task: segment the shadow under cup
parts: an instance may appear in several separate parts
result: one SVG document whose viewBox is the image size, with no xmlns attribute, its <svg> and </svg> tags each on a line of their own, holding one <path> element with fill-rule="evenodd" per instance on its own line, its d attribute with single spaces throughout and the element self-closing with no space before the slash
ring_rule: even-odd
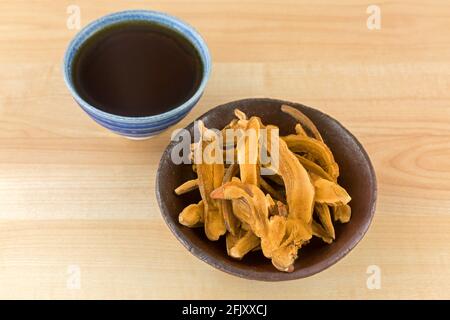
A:
<svg viewBox="0 0 450 320">
<path fill-rule="evenodd" d="M 209 51 L 203 39 L 191 26 L 176 18 L 160 12 L 141 10 L 132 10 L 111 14 L 94 21 L 81 30 L 70 43 L 64 57 L 63 69 L 64 79 L 71 94 L 80 107 L 96 122 L 115 133 L 133 139 L 144 139 L 155 135 L 180 121 L 196 105 L 204 90 L 211 71 L 211 61 Z M 155 69 L 154 78 L 165 78 L 167 82 L 153 85 L 148 90 L 167 90 L 167 98 L 178 102 L 163 110 L 156 105 L 153 111 L 146 114 L 131 114 L 131 109 L 126 112 L 116 112 L 115 109 L 88 98 L 75 80 L 74 71 L 78 73 L 77 65 L 80 53 L 82 54 L 88 46 L 96 48 L 99 35 L 113 28 L 119 29 L 124 24 L 149 24 L 170 32 L 167 36 L 171 42 L 170 35 L 176 35 L 195 50 L 201 67 L 198 73 L 196 84 L 183 100 L 173 100 L 177 93 L 177 88 L 173 88 L 173 94 L 167 89 L 172 85 L 171 79 L 179 79 L 161 73 L 160 69 Z M 99 80 L 109 81 L 108 72 L 98 72 L 94 68 L 88 72 L 97 72 L 95 76 L 98 81 L 92 81 L 94 87 L 100 87 L 104 84 Z M 116 90 L 126 90 L 126 84 L 122 78 L 122 84 Z M 182 65 L 173 66 L 176 76 L 182 74 L 177 72 Z M 123 50 L 127 50 L 129 42 L 123 41 Z M 123 70 L 128 71 L 126 61 L 121 65 Z M 152 56 L 153 51 L 148 51 L 148 57 Z M 122 102 L 111 100 L 120 106 Z M 95 58 L 105 64 L 99 56 Z"/>
</svg>

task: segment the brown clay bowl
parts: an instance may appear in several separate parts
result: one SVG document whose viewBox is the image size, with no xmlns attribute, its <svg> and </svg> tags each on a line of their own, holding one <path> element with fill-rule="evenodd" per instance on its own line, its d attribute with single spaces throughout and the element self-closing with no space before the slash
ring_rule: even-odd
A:
<svg viewBox="0 0 450 320">
<path fill-rule="evenodd" d="M 237 107 L 249 116 L 258 115 L 265 124 L 273 124 L 279 126 L 281 135 L 294 132 L 295 120 L 280 110 L 281 104 L 288 104 L 297 108 L 307 115 L 317 126 L 326 143 L 331 149 L 340 168 L 339 183 L 347 190 L 351 197 L 352 217 L 348 224 L 336 224 L 336 241 L 329 245 L 314 237 L 311 242 L 299 250 L 299 256 L 295 264 L 295 270 L 290 273 L 283 273 L 273 267 L 270 260 L 264 257 L 260 251 L 251 252 L 241 260 L 232 259 L 227 255 L 224 239 L 214 242 L 207 240 L 203 228 L 192 229 L 179 224 L 178 216 L 184 207 L 201 199 L 197 190 L 178 197 L 173 190 L 187 180 L 195 178 L 190 165 L 186 164 L 176 165 L 172 162 L 170 155 L 175 142 L 171 142 L 164 152 L 160 161 L 156 181 L 156 194 L 163 218 L 177 239 L 196 257 L 220 270 L 243 278 L 267 281 L 281 281 L 307 277 L 326 269 L 341 259 L 352 250 L 362 238 L 368 229 L 375 211 L 377 192 L 376 177 L 368 155 L 362 146 L 352 134 L 338 122 L 329 116 L 315 109 L 300 104 L 271 99 L 246 99 L 220 105 L 199 117 L 209 128 L 222 128 L 234 118 L 233 110 Z M 193 122 L 185 128 L 193 134 Z"/>
</svg>

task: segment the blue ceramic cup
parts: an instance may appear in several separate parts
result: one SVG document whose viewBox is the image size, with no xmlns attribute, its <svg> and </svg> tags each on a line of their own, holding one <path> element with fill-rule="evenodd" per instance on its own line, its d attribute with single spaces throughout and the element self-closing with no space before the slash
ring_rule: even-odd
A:
<svg viewBox="0 0 450 320">
<path fill-rule="evenodd" d="M 211 66 L 211 61 L 209 51 L 204 41 L 197 31 L 184 22 L 172 16 L 159 12 L 143 10 L 131 10 L 111 14 L 94 21 L 81 30 L 70 43 L 64 56 L 63 69 L 64 79 L 69 90 L 74 99 L 80 106 L 91 118 L 104 127 L 120 135 L 134 139 L 141 139 L 150 137 L 159 133 L 178 122 L 194 107 L 200 98 L 204 90 L 210 74 Z M 199 86 L 193 95 L 185 102 L 166 112 L 156 115 L 140 117 L 131 117 L 121 116 L 105 112 L 99 109 L 94 105 L 90 104 L 82 98 L 75 88 L 72 77 L 72 67 L 74 58 L 82 44 L 97 32 L 108 26 L 118 23 L 128 22 L 126 21 L 147 21 L 161 25 L 176 31 L 185 37 L 195 48 L 198 52 L 203 66 L 203 72 L 201 81 Z"/>
</svg>

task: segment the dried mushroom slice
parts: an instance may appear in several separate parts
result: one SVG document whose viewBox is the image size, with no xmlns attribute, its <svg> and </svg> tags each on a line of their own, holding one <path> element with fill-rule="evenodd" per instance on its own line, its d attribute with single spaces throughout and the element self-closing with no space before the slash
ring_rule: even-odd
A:
<svg viewBox="0 0 450 320">
<path fill-rule="evenodd" d="M 271 194 L 266 194 L 266 204 L 268 209 L 269 217 L 271 216 L 278 215 L 278 209 L 276 203 L 270 195 Z"/>
<path fill-rule="evenodd" d="M 262 190 L 263 190 L 269 194 L 275 199 L 281 201 L 285 201 L 285 199 L 283 195 L 279 192 L 276 190 L 261 177 L 263 176 L 259 176 L 259 184 Z"/>
<path fill-rule="evenodd" d="M 222 185 L 223 180 L 224 176 L 224 167 L 223 163 L 214 163 L 213 166 L 213 185 L 214 189 Z M 223 211 L 222 201 L 218 200 L 214 200 L 215 207 L 216 207 L 218 211 L 218 215 L 217 219 L 219 222 L 219 228 L 221 235 L 225 234 L 227 229 L 226 228 Z"/>
<path fill-rule="evenodd" d="M 273 250 L 279 246 L 279 242 L 276 242 L 282 240 L 284 233 L 280 232 L 280 229 L 283 229 L 283 222 L 280 216 L 275 216 L 269 220 L 268 208 L 266 202 L 266 198 L 264 194 L 259 188 L 254 185 L 239 183 L 241 182 L 233 181 L 225 184 L 211 193 L 211 196 L 216 199 L 227 199 L 232 200 L 233 211 L 237 218 L 249 226 L 255 235 L 261 238 L 261 245 L 263 253 L 266 257 L 270 258 Z"/>
<path fill-rule="evenodd" d="M 289 217 L 302 220 L 304 223 L 309 224 L 312 219 L 314 196 L 315 191 L 308 174 L 305 169 L 297 159 L 293 152 L 290 151 L 286 143 L 281 139 L 279 139 L 279 173 L 283 179 L 286 190 L 286 196 L 289 209 Z"/>
<path fill-rule="evenodd" d="M 339 174 L 339 168 L 337 164 L 334 159 L 333 155 L 329 148 L 322 142 L 313 138 L 299 135 L 290 135 L 282 137 L 282 138 L 287 144 L 290 150 L 294 152 L 306 153 L 326 171 L 332 178 L 335 182 Z"/>
<path fill-rule="evenodd" d="M 269 218 L 266 236 L 261 239 L 261 246 L 263 253 L 267 257 L 269 258 L 273 256 L 273 252 L 279 248 L 284 238 L 286 233 L 287 223 L 287 219 L 279 215 L 274 215 Z"/>
<path fill-rule="evenodd" d="M 334 221 L 338 221 L 342 223 L 348 223 L 351 217 L 351 207 L 347 204 L 344 205 L 341 205 L 333 207 L 333 213 Z"/>
<path fill-rule="evenodd" d="M 227 231 L 234 235 L 236 234 L 238 229 L 239 229 L 240 224 L 238 219 L 234 215 L 232 206 L 231 201 L 227 200 L 221 200 L 222 212 L 226 229 L 227 229 Z"/>
<path fill-rule="evenodd" d="M 332 181 L 321 178 L 314 178 L 315 196 L 315 202 L 326 204 L 332 206 L 336 206 L 345 205 L 350 202 L 351 198 L 344 188 Z"/>
<path fill-rule="evenodd" d="M 335 239 L 335 233 L 334 226 L 333 226 L 329 207 L 325 204 L 317 203 L 315 205 L 315 210 L 319 218 L 320 222 L 321 222 L 326 233 L 329 238 Z"/>
<path fill-rule="evenodd" d="M 251 230 L 250 224 L 249 226 L 247 223 L 243 222 L 241 222 L 241 226 L 242 230 L 246 230 L 247 231 Z M 233 200 L 232 202 L 234 202 Z"/>
<path fill-rule="evenodd" d="M 230 182 L 234 176 L 235 177 L 238 174 L 239 170 L 239 166 L 236 164 L 231 164 L 225 171 L 222 183 L 223 184 L 227 182 Z"/>
<path fill-rule="evenodd" d="M 245 113 L 238 109 L 234 109 L 234 113 L 235 115 L 238 119 L 239 120 L 247 120 L 247 115 Z"/>
<path fill-rule="evenodd" d="M 222 146 L 224 150 L 227 150 L 234 149 L 236 145 L 237 139 L 236 135 L 234 133 L 237 128 L 237 124 L 238 120 L 237 119 L 233 119 L 227 126 L 223 128 L 221 132 L 222 142 Z"/>
<path fill-rule="evenodd" d="M 297 154 L 296 155 L 297 158 L 300 162 L 308 171 L 313 173 L 325 179 L 333 181 L 334 179 L 321 167 L 312 161 L 304 157 Z"/>
<path fill-rule="evenodd" d="M 277 201 L 276 206 L 277 204 L 277 209 L 278 215 L 285 217 L 288 217 L 288 209 L 286 205 L 280 201 Z"/>
<path fill-rule="evenodd" d="M 312 236 L 311 224 L 306 224 L 302 221 L 298 219 L 293 219 L 288 217 L 286 221 L 286 232 L 281 245 L 285 246 L 291 243 L 293 243 L 299 247 L 304 244 L 308 242 Z"/>
<path fill-rule="evenodd" d="M 285 237 L 282 242 L 279 248 L 273 251 L 272 256 L 272 263 L 278 270 L 286 272 L 292 272 L 294 269 L 294 263 L 297 258 L 297 254 L 299 249 L 304 245 L 309 242 L 312 236 L 312 231 L 310 226 L 305 224 L 302 220 L 296 219 L 288 218 L 285 225 L 286 225 Z"/>
<path fill-rule="evenodd" d="M 227 230 L 233 235 L 237 235 L 240 227 L 240 222 L 235 216 L 233 212 L 232 204 L 230 200 L 215 200 L 219 201 L 222 207 L 222 213 L 224 218 L 224 222 Z M 231 164 L 225 172 L 222 183 L 223 184 L 231 181 L 231 180 L 239 171 L 239 166 L 236 164 Z"/>
<path fill-rule="evenodd" d="M 218 164 L 214 163 L 210 164 L 204 159 L 202 159 L 201 163 L 196 163 L 198 179 L 199 189 L 204 205 L 204 223 L 205 233 L 208 238 L 213 241 L 218 240 L 220 236 L 226 234 L 226 229 L 225 224 L 221 210 L 221 206 L 213 199 L 209 196 L 214 189 L 214 185 L 218 180 L 223 179 L 223 174 L 220 179 L 215 179 L 214 175 L 221 171 L 217 167 Z M 201 156 L 204 157 L 204 147 L 209 144 L 202 140 L 200 141 L 201 151 Z M 202 123 L 199 123 L 199 127 L 201 132 L 201 139 L 203 139 L 203 133 L 207 131 Z M 214 140 L 208 143 L 215 143 Z"/>
<path fill-rule="evenodd" d="M 283 187 L 284 187 L 284 182 L 281 176 L 275 173 L 270 175 L 265 175 L 264 178 L 269 180 L 273 182 L 277 185 Z"/>
<path fill-rule="evenodd" d="M 229 124 L 228 124 L 222 129 L 222 133 L 225 130 L 234 128 L 237 123 L 238 119 L 232 119 Z"/>
<path fill-rule="evenodd" d="M 249 185 L 236 182 L 230 182 L 215 190 L 211 195 L 213 198 L 228 199 L 233 199 L 233 209 L 237 217 L 250 226 L 251 229 L 255 235 L 261 238 L 261 247 L 264 255 L 268 258 L 272 258 L 272 263 L 279 269 L 283 271 L 293 271 L 293 263 L 296 257 L 297 250 L 312 237 L 312 233 L 309 227 L 300 219 L 287 219 L 279 215 L 268 217 L 268 212 L 264 194 L 259 188 L 253 185 Z"/>
<path fill-rule="evenodd" d="M 246 254 L 254 249 L 260 245 L 260 239 L 251 231 L 245 231 L 245 232 L 242 237 L 236 239 L 231 247 L 228 252 L 229 256 L 230 256 L 237 259 L 242 259 Z"/>
<path fill-rule="evenodd" d="M 314 138 L 322 142 L 323 142 L 322 136 L 321 135 L 317 128 L 311 120 L 304 114 L 299 110 L 298 109 L 288 105 L 282 105 L 281 108 L 282 111 L 290 115 L 295 119 L 303 126 L 305 127 L 313 134 Z"/>
<path fill-rule="evenodd" d="M 214 179 L 213 183 L 215 189 L 216 188 L 222 185 L 225 171 L 223 163 L 214 163 L 213 166 L 213 175 Z"/>
<path fill-rule="evenodd" d="M 297 256 L 298 249 L 312 237 L 311 225 L 314 200 L 314 187 L 307 172 L 284 141 L 279 139 L 279 166 L 278 170 L 284 182 L 288 207 L 288 216 L 286 224 L 286 233 L 287 237 L 281 246 L 273 252 L 272 262 L 277 269 L 288 272 L 293 271 L 293 264 Z M 268 147 L 268 151 L 272 154 L 272 150 Z M 265 126 L 270 130 L 272 126 Z M 270 141 L 267 145 L 270 146 Z"/>
<path fill-rule="evenodd" d="M 333 239 L 331 238 L 320 224 L 313 220 L 312 225 L 312 231 L 313 235 L 320 238 L 325 242 L 329 244 L 333 243 Z"/>
<path fill-rule="evenodd" d="M 227 253 L 230 257 L 231 256 L 230 253 L 231 248 L 233 247 L 241 235 L 241 234 L 243 231 L 241 228 L 236 234 L 228 233 L 226 235 L 226 247 Z"/>
<path fill-rule="evenodd" d="M 214 190 L 213 179 L 213 165 L 205 164 L 197 164 L 197 171 L 199 182 L 199 187 L 200 193 L 204 202 L 204 221 L 205 233 L 209 239 L 213 241 L 218 240 L 221 235 L 225 234 L 226 230 L 224 221 L 223 216 L 220 212 L 216 205 L 215 201 L 210 197 L 210 193 Z"/>
<path fill-rule="evenodd" d="M 247 184 L 251 184 L 258 185 L 259 169 L 258 163 L 259 151 L 259 144 L 260 124 L 257 118 L 253 117 L 247 122 L 245 130 L 240 130 L 241 136 L 237 143 L 237 154 L 240 170 L 240 174 L 242 182 Z"/>
<path fill-rule="evenodd" d="M 230 233 L 227 233 L 226 238 L 226 246 L 227 252 L 229 256 L 238 259 L 242 259 L 247 253 L 256 249 L 260 246 L 260 239 L 254 235 L 252 231 L 250 230 L 239 229 L 237 233 L 234 235 Z"/>
<path fill-rule="evenodd" d="M 281 247 L 274 252 L 272 258 L 272 264 L 279 270 L 285 272 L 294 272 L 294 263 L 297 258 L 298 251 L 298 247 L 294 244 L 290 244 L 285 246 Z"/>
<path fill-rule="evenodd" d="M 307 136 L 307 134 L 303 128 L 300 124 L 296 124 L 295 129 L 296 134 L 298 135 Z"/>
<path fill-rule="evenodd" d="M 270 210 L 276 206 L 276 204 L 272 197 L 271 198 L 270 194 L 266 194 L 266 203 L 269 211 L 270 213 Z"/>
<path fill-rule="evenodd" d="M 234 215 L 240 222 L 242 227 L 246 230 L 252 229 L 249 223 L 250 220 L 251 222 L 251 208 L 247 201 L 244 199 L 238 198 L 234 198 L 236 199 L 230 199 L 232 206 L 232 210 Z"/>
<path fill-rule="evenodd" d="M 255 232 L 259 236 L 264 232 L 265 224 L 267 223 L 268 213 L 265 195 L 260 189 L 255 186 L 248 184 L 244 184 L 235 180 L 227 183 L 216 189 L 211 194 L 212 199 L 225 199 L 232 200 L 233 210 L 237 218 L 243 222 L 248 224 Z"/>
<path fill-rule="evenodd" d="M 194 190 L 197 189 L 198 189 L 198 179 L 193 179 L 187 181 L 175 189 L 175 193 L 178 195 L 181 195 Z"/>
<path fill-rule="evenodd" d="M 204 219 L 204 207 L 202 199 L 198 204 L 193 204 L 189 205 L 185 208 L 183 210 L 179 215 L 179 220 L 180 224 L 181 224 L 188 227 L 198 227 L 202 226 Z"/>
</svg>

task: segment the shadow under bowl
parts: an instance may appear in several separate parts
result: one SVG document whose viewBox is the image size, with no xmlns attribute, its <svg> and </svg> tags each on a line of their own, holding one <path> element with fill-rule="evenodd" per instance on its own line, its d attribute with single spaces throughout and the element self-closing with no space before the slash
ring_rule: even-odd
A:
<svg viewBox="0 0 450 320">
<path fill-rule="evenodd" d="M 208 240 L 202 228 L 188 228 L 178 223 L 178 215 L 186 206 L 200 200 L 199 191 L 194 191 L 177 197 L 173 190 L 187 180 L 196 178 L 190 164 L 175 165 L 171 159 L 171 151 L 178 142 L 172 141 L 162 155 L 157 173 L 156 184 L 156 195 L 163 218 L 178 240 L 196 257 L 220 270 L 243 278 L 267 281 L 277 281 L 290 280 L 307 277 L 319 272 L 333 265 L 351 251 L 362 238 L 368 229 L 375 211 L 377 192 L 376 177 L 368 155 L 362 146 L 351 133 L 333 118 L 315 109 L 296 103 L 271 99 L 259 98 L 235 101 L 218 106 L 199 117 L 208 128 L 222 128 L 234 118 L 233 109 L 238 108 L 249 116 L 259 116 L 265 124 L 273 124 L 279 126 L 281 136 L 294 132 L 295 120 L 280 110 L 281 104 L 287 104 L 300 110 L 312 120 L 319 130 L 325 142 L 331 150 L 340 168 L 339 184 L 345 188 L 351 197 L 352 219 L 346 224 L 335 223 L 336 239 L 332 244 L 323 243 L 319 238 L 313 238 L 310 243 L 299 250 L 299 256 L 295 263 L 295 270 L 290 273 L 284 273 L 275 269 L 269 260 L 259 251 L 249 253 L 241 260 L 235 260 L 227 255 L 224 237 L 215 242 Z M 193 122 L 185 128 L 193 135 Z"/>
</svg>

